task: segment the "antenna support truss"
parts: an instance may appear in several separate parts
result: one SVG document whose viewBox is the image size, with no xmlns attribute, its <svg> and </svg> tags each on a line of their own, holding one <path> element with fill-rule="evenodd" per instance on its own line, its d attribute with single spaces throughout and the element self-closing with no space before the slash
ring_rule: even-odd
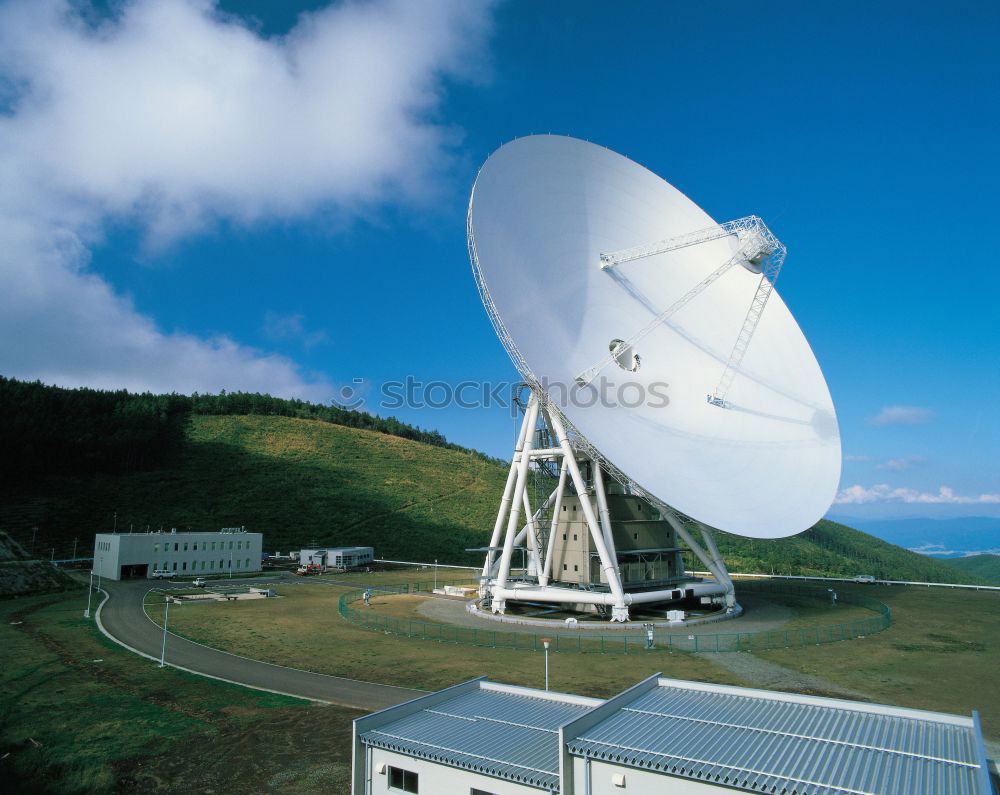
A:
<svg viewBox="0 0 1000 795">
<path fill-rule="evenodd" d="M 761 278 L 724 370 L 713 393 L 707 396 L 708 403 L 725 408 L 727 394 L 737 374 L 786 256 L 787 249 L 774 235 L 759 217 L 752 215 L 659 241 L 600 255 L 600 268 L 606 271 L 626 263 L 729 237 L 735 237 L 740 245 L 734 254 L 617 348 L 633 347 L 738 263 L 752 273 L 759 273 Z M 610 356 L 579 374 L 575 381 L 582 386 L 589 384 L 610 364 L 615 361 L 615 350 Z"/>
</svg>

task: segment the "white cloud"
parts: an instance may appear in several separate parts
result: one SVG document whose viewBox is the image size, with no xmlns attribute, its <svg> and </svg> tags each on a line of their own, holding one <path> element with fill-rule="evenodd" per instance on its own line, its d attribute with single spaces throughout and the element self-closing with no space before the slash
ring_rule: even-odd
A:
<svg viewBox="0 0 1000 795">
<path fill-rule="evenodd" d="M 910 455 L 890 459 L 879 465 L 878 468 L 898 472 L 907 470 L 914 466 L 925 462 L 927 460 L 923 457 L 918 455 Z"/>
<path fill-rule="evenodd" d="M 868 488 L 858 485 L 851 486 L 840 491 L 835 500 L 835 504 L 864 504 L 882 502 L 917 504 L 1000 504 L 1000 494 L 958 495 L 949 486 L 941 486 L 937 493 L 926 493 L 903 487 L 891 487 L 886 484 L 879 484 Z"/>
<path fill-rule="evenodd" d="M 933 412 L 929 409 L 920 407 L 895 405 L 883 407 L 878 414 L 870 419 L 870 423 L 878 425 L 917 425 L 926 423 L 933 417 Z"/>
<path fill-rule="evenodd" d="M 241 346 L 229 338 L 205 339 L 160 328 L 88 268 L 88 253 L 108 220 L 139 220 L 156 246 L 227 219 L 243 224 L 322 212 L 344 221 L 385 201 L 419 201 L 432 194 L 458 133 L 433 119 L 447 78 L 469 76 L 470 55 L 484 36 L 490 6 L 461 0 L 350 2 L 303 17 L 287 36 L 266 39 L 218 12 L 211 0 L 139 0 L 124 4 L 114 19 L 89 27 L 67 0 L 17 0 L 0 7 L 0 93 L 0 185 L 0 373 L 59 383 L 165 390 L 263 389 L 279 394 L 325 399 L 332 386 L 302 372 L 290 360 Z"/>
<path fill-rule="evenodd" d="M 305 348 L 310 348 L 329 341 L 329 336 L 325 330 L 307 330 L 305 323 L 305 317 L 299 313 L 280 314 L 269 310 L 265 314 L 263 329 L 265 336 L 272 341 L 300 341 Z"/>
</svg>

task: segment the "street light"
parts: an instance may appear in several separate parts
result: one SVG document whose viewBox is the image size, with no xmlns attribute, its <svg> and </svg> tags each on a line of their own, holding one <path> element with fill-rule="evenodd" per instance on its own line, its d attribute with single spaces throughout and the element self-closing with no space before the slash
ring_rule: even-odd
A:
<svg viewBox="0 0 1000 795">
<path fill-rule="evenodd" d="M 551 641 L 549 638 L 542 638 L 544 650 L 545 685 L 545 690 L 549 691 L 549 669 L 548 652 Z"/>
<path fill-rule="evenodd" d="M 434 578 L 434 589 L 436 592 L 437 588 L 437 573 L 438 561 L 439 560 L 435 559 Z"/>
<path fill-rule="evenodd" d="M 90 581 L 88 591 L 88 601 L 87 606 L 84 612 L 84 618 L 90 619 L 90 612 L 91 600 L 93 589 L 93 569 L 91 569 L 90 574 Z"/>
<path fill-rule="evenodd" d="M 167 624 L 170 599 L 165 592 L 163 594 L 165 607 L 163 627 L 163 634 L 161 650 L 161 658 L 159 667 L 165 667 L 165 653 L 167 637 Z"/>
</svg>

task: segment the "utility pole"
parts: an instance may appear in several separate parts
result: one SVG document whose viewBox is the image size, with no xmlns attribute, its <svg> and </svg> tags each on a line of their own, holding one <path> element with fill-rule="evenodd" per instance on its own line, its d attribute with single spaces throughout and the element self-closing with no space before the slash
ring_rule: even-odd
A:
<svg viewBox="0 0 1000 795">
<path fill-rule="evenodd" d="M 549 665 L 548 652 L 551 641 L 549 638 L 543 638 L 542 641 L 544 649 L 544 674 L 545 690 L 549 691 Z"/>
<path fill-rule="evenodd" d="M 77 549 L 78 538 L 74 538 L 74 543 L 72 557 L 73 561 L 77 560 L 76 559 L 76 555 Z"/>
</svg>

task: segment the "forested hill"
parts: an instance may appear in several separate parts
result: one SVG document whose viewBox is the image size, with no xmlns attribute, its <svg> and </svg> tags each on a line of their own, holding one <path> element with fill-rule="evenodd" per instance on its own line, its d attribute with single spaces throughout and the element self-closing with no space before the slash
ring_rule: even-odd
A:
<svg viewBox="0 0 1000 795">
<path fill-rule="evenodd" d="M 488 458 L 479 453 L 448 442 L 440 432 L 423 430 L 390 417 L 383 418 L 365 412 L 254 393 L 235 392 L 218 394 L 168 395 L 87 389 L 64 389 L 0 376 L 0 409 L 5 420 L 0 425 L 0 476 L 19 478 L 50 474 L 97 471 L 118 473 L 151 470 L 165 465 L 184 443 L 184 425 L 190 415 L 232 416 L 236 415 L 279 416 L 317 420 L 347 427 L 365 429 Z"/>
<path fill-rule="evenodd" d="M 372 544 L 380 557 L 475 564 L 481 556 L 464 550 L 486 545 L 506 476 L 506 464 L 448 443 L 440 435 L 360 413 L 255 395 L 166 396 L 60 389 L 0 379 L 0 411 L 19 422 L 0 425 L 0 446 L 13 455 L 4 457 L 5 476 L 0 479 L 0 530 L 7 530 L 36 557 L 69 557 L 76 538 L 82 555 L 92 548 L 94 532 L 158 529 L 210 530 L 239 525 L 264 533 L 266 551 L 286 551 L 310 544 Z M 975 576 L 825 520 L 802 535 L 777 541 L 757 541 L 721 534 L 720 547 L 733 571 L 852 576 L 865 573 L 885 578 L 960 582 L 976 581 Z"/>
</svg>

